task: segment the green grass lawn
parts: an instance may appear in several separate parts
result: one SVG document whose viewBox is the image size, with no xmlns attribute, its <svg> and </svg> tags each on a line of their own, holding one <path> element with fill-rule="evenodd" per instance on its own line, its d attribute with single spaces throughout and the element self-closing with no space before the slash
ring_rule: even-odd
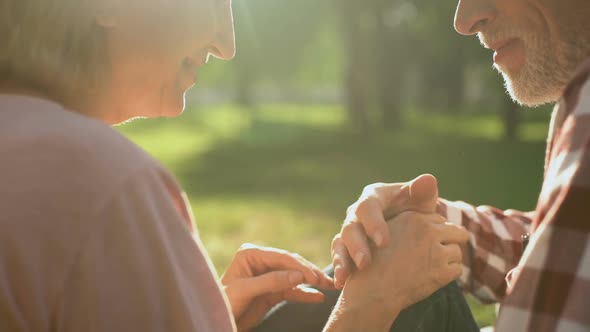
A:
<svg viewBox="0 0 590 332">
<path fill-rule="evenodd" d="M 503 208 L 534 209 L 542 178 L 544 147 L 549 114 L 532 111 L 527 113 L 521 142 L 507 142 L 500 139 L 502 127 L 497 115 L 452 115 L 429 113 L 413 113 L 406 118 L 407 128 L 397 133 L 376 132 L 367 137 L 355 135 L 346 129 L 346 113 L 338 106 L 265 105 L 254 111 L 229 106 L 192 107 L 177 119 L 141 120 L 119 127 L 123 132 L 170 168 L 180 181 L 191 199 L 201 237 L 218 270 L 222 272 L 241 243 L 248 242 L 279 247 L 299 253 L 321 266 L 330 263 L 330 240 L 339 229 L 347 206 L 354 201 L 364 185 L 379 181 L 405 181 L 426 172 L 436 175 L 439 180 L 441 197 L 456 200 L 464 200 L 474 204 L 488 204 Z M 493 307 L 471 303 L 479 324 L 491 324 L 494 319 Z"/>
</svg>

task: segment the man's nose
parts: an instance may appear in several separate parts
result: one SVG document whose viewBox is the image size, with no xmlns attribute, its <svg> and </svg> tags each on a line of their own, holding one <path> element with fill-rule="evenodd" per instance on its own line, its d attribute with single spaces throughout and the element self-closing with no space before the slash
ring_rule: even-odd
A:
<svg viewBox="0 0 590 332">
<path fill-rule="evenodd" d="M 482 31 L 497 17 L 497 10 L 493 0 L 459 0 L 455 15 L 454 23 L 455 29 L 459 34 L 466 35 L 472 35 Z"/>
<path fill-rule="evenodd" d="M 219 19 L 217 26 L 217 30 L 210 54 L 220 59 L 225 60 L 230 60 L 234 58 L 236 52 L 235 41 L 235 34 L 233 20 L 233 15 L 230 9 L 230 11 Z"/>
</svg>

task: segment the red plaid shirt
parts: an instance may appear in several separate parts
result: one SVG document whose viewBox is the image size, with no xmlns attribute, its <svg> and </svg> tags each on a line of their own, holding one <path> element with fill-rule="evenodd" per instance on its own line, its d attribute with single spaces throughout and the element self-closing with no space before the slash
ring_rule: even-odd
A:
<svg viewBox="0 0 590 332">
<path fill-rule="evenodd" d="M 462 286 L 484 302 L 503 302 L 496 328 L 497 332 L 525 331 L 530 332 L 559 331 L 567 332 L 590 331 L 590 61 L 584 65 L 569 86 L 554 113 L 549 135 L 545 169 L 545 178 L 536 211 L 529 213 L 513 211 L 503 211 L 490 207 L 474 207 L 465 203 L 440 200 L 439 209 L 450 221 L 465 226 L 470 232 L 470 242 L 464 249 L 465 270 L 460 280 Z M 531 233 L 530 243 L 524 252 L 521 236 Z M 510 288 L 504 280 L 510 271 Z"/>
</svg>

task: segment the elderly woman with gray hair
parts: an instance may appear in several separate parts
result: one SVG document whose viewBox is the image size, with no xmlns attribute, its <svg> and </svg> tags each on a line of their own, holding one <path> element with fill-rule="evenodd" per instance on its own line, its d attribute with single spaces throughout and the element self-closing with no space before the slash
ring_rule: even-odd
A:
<svg viewBox="0 0 590 332">
<path fill-rule="evenodd" d="M 367 331 L 388 330 L 401 310 L 425 298 L 460 274 L 460 264 L 446 264 L 459 242 L 466 240 L 464 230 L 448 225 L 435 214 L 402 213 L 390 226 L 396 243 L 379 250 L 370 269 L 353 274 L 341 293 L 334 290 L 332 279 L 303 258 L 279 249 L 243 246 L 219 281 L 194 229 L 193 221 L 185 196 L 171 174 L 145 152 L 109 127 L 137 117 L 178 116 L 184 109 L 184 93 L 196 83 L 198 69 L 212 56 L 229 60 L 235 55 L 231 0 L 0 0 L 0 156 L 0 326 L 2 331 L 216 331 L 249 330 L 257 326 L 270 309 L 282 301 L 307 303 L 306 309 L 327 299 L 318 289 L 327 290 L 330 299 L 318 321 L 327 322 L 326 331 Z M 448 245 L 432 248 L 446 237 Z M 427 178 L 408 185 L 420 186 Z"/>
</svg>

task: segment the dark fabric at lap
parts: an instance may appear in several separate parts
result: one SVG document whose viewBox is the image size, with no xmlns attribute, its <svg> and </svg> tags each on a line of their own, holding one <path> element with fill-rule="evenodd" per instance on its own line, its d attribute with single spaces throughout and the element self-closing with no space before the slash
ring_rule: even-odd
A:
<svg viewBox="0 0 590 332">
<path fill-rule="evenodd" d="M 455 282 L 438 291 L 428 298 L 402 311 L 396 320 L 390 331 L 396 332 L 478 332 L 479 328 L 476 323 L 461 291 Z M 299 331 L 312 332 L 321 332 L 325 325 L 340 293 L 339 291 L 327 291 L 324 303 L 314 304 L 283 303 L 274 308 L 260 325 L 253 332 L 291 332 Z M 331 267 L 326 270 L 331 275 Z"/>
</svg>

